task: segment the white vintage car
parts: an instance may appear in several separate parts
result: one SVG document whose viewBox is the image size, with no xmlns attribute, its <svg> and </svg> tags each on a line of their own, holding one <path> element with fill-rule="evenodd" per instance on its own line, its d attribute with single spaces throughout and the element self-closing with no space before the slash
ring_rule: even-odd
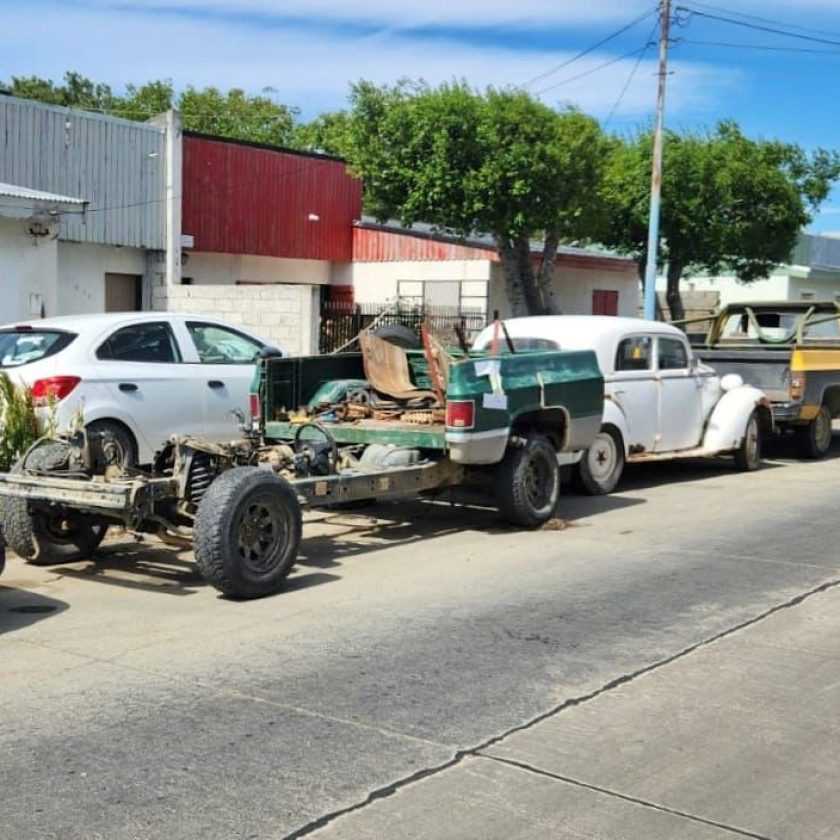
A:
<svg viewBox="0 0 840 840">
<path fill-rule="evenodd" d="M 731 454 L 738 469 L 751 470 L 759 467 L 761 436 L 772 429 L 771 409 L 763 391 L 744 383 L 735 373 L 720 378 L 713 369 L 694 358 L 684 332 L 666 323 L 632 318 L 569 315 L 515 318 L 504 321 L 504 327 L 515 350 L 560 348 L 565 350 L 594 349 L 605 379 L 605 401 L 600 434 L 575 467 L 580 486 L 591 495 L 609 493 L 619 483 L 625 463 Z M 496 339 L 500 352 L 507 352 L 507 340 L 491 324 L 476 337 L 473 348 L 487 350 Z"/>
</svg>

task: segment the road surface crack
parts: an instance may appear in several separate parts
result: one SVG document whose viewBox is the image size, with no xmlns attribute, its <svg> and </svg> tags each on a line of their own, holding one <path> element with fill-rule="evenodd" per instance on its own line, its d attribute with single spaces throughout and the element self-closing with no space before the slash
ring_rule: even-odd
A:
<svg viewBox="0 0 840 840">
<path fill-rule="evenodd" d="M 684 658 L 699 650 L 762 622 L 779 612 L 797 607 L 812 597 L 840 586 L 840 579 L 832 579 L 770 608 L 755 616 L 684 648 L 669 656 L 633 671 L 614 678 L 595 690 L 569 698 L 523 723 L 514 726 L 474 746 L 456 751 L 451 759 L 436 765 L 424 768 L 372 791 L 361 801 L 335 810 L 314 819 L 292 832 L 284 836 L 283 840 L 297 840 L 325 827 L 337 819 L 363 809 L 377 801 L 387 798 L 406 787 L 456 766 L 465 759 L 473 757 L 491 758 L 513 764 L 517 762 L 484 755 L 485 751 L 513 735 L 525 731 L 558 714 L 593 700 L 639 678 Z M 523 768 L 642 805 L 672 813 L 738 833 L 745 837 L 769 840 L 767 837 L 713 822 L 700 817 L 671 810 L 663 806 L 569 778 L 559 776 L 522 765 L 517 765 Z"/>
</svg>

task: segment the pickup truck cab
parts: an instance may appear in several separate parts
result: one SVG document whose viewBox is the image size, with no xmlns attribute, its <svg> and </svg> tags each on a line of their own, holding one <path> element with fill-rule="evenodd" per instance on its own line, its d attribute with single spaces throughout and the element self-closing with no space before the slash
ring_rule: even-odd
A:
<svg viewBox="0 0 840 840">
<path fill-rule="evenodd" d="M 840 416 L 840 306 L 832 301 L 821 302 L 801 300 L 733 303 L 721 309 L 705 336 L 692 339 L 695 353 L 722 374 L 734 373 L 766 392 L 771 404 L 775 424 L 779 430 L 793 433 L 802 456 L 817 459 L 828 453 L 832 438 L 831 420 Z"/>
<path fill-rule="evenodd" d="M 662 322 L 605 316 L 541 316 L 511 319 L 504 322 L 514 348 L 594 350 L 604 377 L 604 410 L 600 433 L 576 467 L 580 486 L 590 494 L 609 493 L 620 481 L 625 463 L 731 454 L 738 468 L 751 471 L 759 466 L 761 435 L 773 426 L 766 394 L 735 376 L 721 378 L 713 369 L 695 358 L 683 331 Z M 474 348 L 486 348 L 493 337 L 487 328 L 475 338 Z"/>
</svg>

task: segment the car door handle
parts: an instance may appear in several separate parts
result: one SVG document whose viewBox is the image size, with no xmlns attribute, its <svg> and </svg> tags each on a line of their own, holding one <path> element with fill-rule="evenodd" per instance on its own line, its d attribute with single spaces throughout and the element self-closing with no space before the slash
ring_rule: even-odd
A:
<svg viewBox="0 0 840 840">
<path fill-rule="evenodd" d="M 123 382 L 118 385 L 119 390 L 123 392 L 133 392 L 138 390 L 137 384 L 128 382 Z"/>
<path fill-rule="evenodd" d="M 224 388 L 224 382 L 220 380 L 209 380 L 207 384 L 210 388 L 215 389 L 219 389 Z"/>
<path fill-rule="evenodd" d="M 625 389 L 615 389 L 614 391 L 613 389 L 613 394 L 617 396 L 625 393 Z"/>
</svg>

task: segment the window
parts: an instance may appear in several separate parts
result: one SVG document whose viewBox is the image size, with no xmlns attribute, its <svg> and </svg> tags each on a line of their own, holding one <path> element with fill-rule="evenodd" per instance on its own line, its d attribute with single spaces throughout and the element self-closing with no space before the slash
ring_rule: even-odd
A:
<svg viewBox="0 0 840 840">
<path fill-rule="evenodd" d="M 133 325 L 117 330 L 99 347 L 96 353 L 97 358 L 103 360 L 160 363 L 172 363 L 181 361 L 180 354 L 170 327 L 164 322 L 152 322 Z"/>
<path fill-rule="evenodd" d="M 488 281 L 398 281 L 397 293 L 400 305 L 406 308 L 420 308 L 424 306 L 434 306 L 445 307 L 462 311 L 476 311 L 486 318 L 487 313 Z"/>
<path fill-rule="evenodd" d="M 636 336 L 621 340 L 618 347 L 615 367 L 616 371 L 645 370 L 650 369 L 651 351 L 651 338 L 647 336 Z"/>
<path fill-rule="evenodd" d="M 197 322 L 187 322 L 187 328 L 196 347 L 201 363 L 206 364 L 247 364 L 253 362 L 263 347 L 261 343 L 236 331 L 216 324 Z"/>
<path fill-rule="evenodd" d="M 686 369 L 688 366 L 688 356 L 686 348 L 683 342 L 678 339 L 673 338 L 659 337 L 658 342 L 658 366 L 660 370 L 677 369 Z"/>
<path fill-rule="evenodd" d="M 31 329 L 14 329 L 0 332 L 0 368 L 16 367 L 31 362 L 46 358 L 60 351 L 70 344 L 76 337 L 76 333 Z"/>
</svg>

